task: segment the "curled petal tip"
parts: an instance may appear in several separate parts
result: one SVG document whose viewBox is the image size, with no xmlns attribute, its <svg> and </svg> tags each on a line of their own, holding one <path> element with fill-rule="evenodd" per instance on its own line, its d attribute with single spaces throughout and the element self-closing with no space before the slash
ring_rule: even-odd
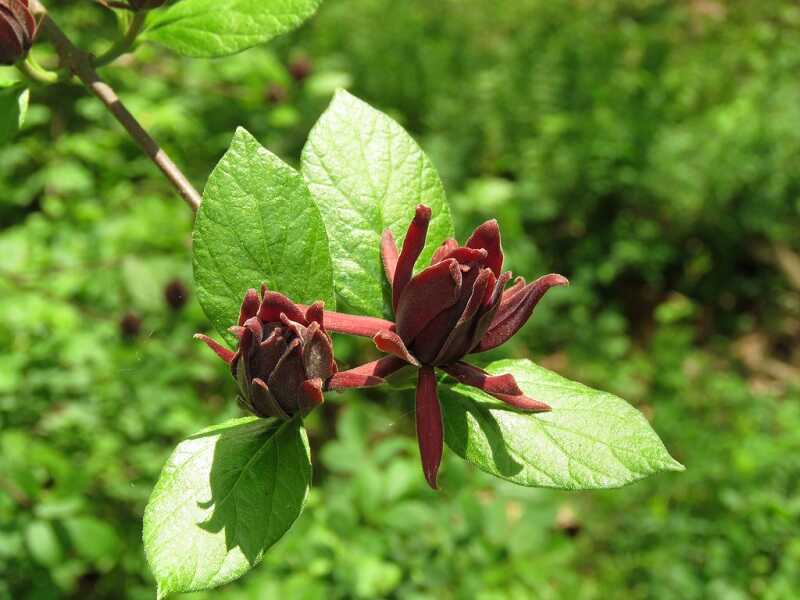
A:
<svg viewBox="0 0 800 600">
<path fill-rule="evenodd" d="M 438 489 L 438 474 L 443 452 L 443 427 L 441 410 L 436 389 L 437 383 L 433 367 L 422 367 L 419 371 L 416 393 L 416 421 L 417 435 L 424 475 L 426 480 L 432 489 Z"/>
<path fill-rule="evenodd" d="M 235 357 L 235 352 L 223 346 L 208 336 L 207 335 L 198 333 L 193 336 L 196 339 L 202 341 L 223 360 L 230 365 Z"/>
<path fill-rule="evenodd" d="M 373 341 L 376 347 L 381 351 L 395 356 L 415 366 L 419 366 L 419 361 L 410 352 L 399 335 L 392 331 L 383 330 L 376 333 L 373 337 Z"/>
<path fill-rule="evenodd" d="M 431 208 L 426 205 L 422 204 L 418 204 L 415 210 L 415 219 L 423 220 L 427 223 L 431 218 L 432 213 Z"/>
<path fill-rule="evenodd" d="M 565 277 L 559 274 L 548 274 L 541 278 L 542 283 L 547 285 L 548 287 L 561 286 L 567 286 L 570 284 L 569 280 Z"/>
</svg>

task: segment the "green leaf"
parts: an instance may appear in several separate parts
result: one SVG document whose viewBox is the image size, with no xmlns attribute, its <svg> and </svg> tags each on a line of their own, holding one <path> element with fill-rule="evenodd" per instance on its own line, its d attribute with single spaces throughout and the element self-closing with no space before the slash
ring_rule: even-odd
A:
<svg viewBox="0 0 800 600">
<path fill-rule="evenodd" d="M 447 445 L 458 455 L 489 473 L 522 485 L 575 490 L 620 487 L 662 470 L 679 471 L 685 468 L 672 458 L 643 415 L 620 398 L 566 379 L 527 360 L 501 360 L 491 364 L 487 370 L 494 374 L 512 373 L 525 394 L 551 405 L 552 412 L 535 414 L 517 411 L 477 389 L 459 384 L 444 392 L 442 405 Z"/>
<path fill-rule="evenodd" d="M 277 36 L 295 29 L 316 12 L 322 0 L 227 0 L 223 2 L 216 0 L 183 0 L 163 10 L 153 11 L 148 19 L 147 26 L 141 38 L 162 44 L 181 54 L 194 57 L 219 57 L 237 53 L 256 45 L 264 43 Z"/>
<path fill-rule="evenodd" d="M 309 445 L 301 420 L 279 421 L 246 417 L 206 429 L 179 444 L 163 469 L 145 510 L 143 539 L 147 558 L 158 585 L 160 599 L 171 593 L 208 589 L 236 579 L 260 561 L 264 552 L 284 534 L 300 514 L 308 495 L 311 473 Z"/>
<path fill-rule="evenodd" d="M 323 215 L 330 234 L 336 292 L 353 310 L 376 316 L 390 315 L 391 311 L 384 293 L 385 282 L 379 248 L 380 236 L 385 228 L 391 228 L 397 242 L 401 244 L 417 204 L 424 203 L 432 208 L 433 214 L 428 233 L 428 242 L 418 264 L 428 264 L 435 248 L 446 238 L 453 236 L 453 225 L 442 184 L 432 163 L 403 128 L 384 114 L 344 91 L 339 91 L 310 134 L 302 155 L 302 172 Z"/>
<path fill-rule="evenodd" d="M 10 83 L 0 82 L 0 144 L 6 143 L 22 126 L 28 106 L 29 96 L 29 90 L 20 83 Z"/>
<path fill-rule="evenodd" d="M 198 300 L 212 323 L 224 334 L 229 326 L 236 324 L 241 303 L 246 290 L 265 282 L 272 289 L 284 293 L 296 302 L 307 303 L 322 299 L 330 309 L 335 307 L 331 260 L 326 231 L 318 209 L 311 197 L 300 174 L 262 147 L 248 132 L 240 128 L 236 133 L 229 149 L 210 175 L 195 222 L 193 237 L 193 261 Z"/>
</svg>

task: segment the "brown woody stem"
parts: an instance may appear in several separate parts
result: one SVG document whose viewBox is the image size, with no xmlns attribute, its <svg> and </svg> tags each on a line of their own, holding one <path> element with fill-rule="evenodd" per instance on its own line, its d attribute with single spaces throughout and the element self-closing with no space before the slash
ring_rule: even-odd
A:
<svg viewBox="0 0 800 600">
<path fill-rule="evenodd" d="M 35 13 L 41 16 L 40 28 L 51 41 L 60 59 L 62 65 L 68 69 L 100 100 L 168 179 L 192 210 L 196 211 L 201 201 L 201 196 L 186 177 L 122 103 L 112 88 L 102 80 L 92 65 L 92 59 L 90 55 L 76 47 L 49 15 L 39 0 L 32 0 L 31 6 Z"/>
</svg>

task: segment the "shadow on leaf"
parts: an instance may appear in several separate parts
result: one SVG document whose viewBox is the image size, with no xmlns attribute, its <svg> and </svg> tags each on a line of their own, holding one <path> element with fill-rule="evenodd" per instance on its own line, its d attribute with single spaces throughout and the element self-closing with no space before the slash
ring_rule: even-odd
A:
<svg viewBox="0 0 800 600">
<path fill-rule="evenodd" d="M 200 508 L 213 511 L 209 519 L 197 525 L 210 533 L 218 533 L 224 530 L 226 547 L 229 552 L 238 546 L 251 566 L 259 561 L 264 551 L 282 536 L 296 518 L 303 506 L 308 489 L 310 470 L 299 422 L 258 419 L 219 430 L 200 433 L 196 437 L 218 435 L 210 473 L 211 499 L 197 504 Z"/>
<path fill-rule="evenodd" d="M 488 444 L 491 455 L 490 460 L 494 465 L 496 472 L 505 477 L 511 477 L 517 474 L 523 469 L 523 465 L 514 459 L 508 451 L 500 426 L 486 405 L 454 393 L 447 392 L 442 403 L 446 441 L 449 447 L 461 457 L 466 458 L 469 447 L 469 434 L 468 413 L 472 417 L 481 429 L 484 437 Z"/>
</svg>

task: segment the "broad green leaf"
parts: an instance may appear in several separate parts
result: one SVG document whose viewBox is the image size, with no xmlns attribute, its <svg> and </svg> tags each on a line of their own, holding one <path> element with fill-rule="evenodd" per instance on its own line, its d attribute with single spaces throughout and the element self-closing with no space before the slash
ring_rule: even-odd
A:
<svg viewBox="0 0 800 600">
<path fill-rule="evenodd" d="M 284 293 L 296 302 L 307 303 L 322 299 L 330 309 L 335 306 L 328 238 L 318 209 L 311 197 L 300 174 L 262 147 L 248 132 L 240 128 L 236 133 L 229 149 L 210 175 L 195 222 L 193 237 L 193 264 L 198 299 L 209 318 L 222 334 L 236 322 L 243 297 L 247 289 L 266 283 L 272 289 Z"/>
<path fill-rule="evenodd" d="M 22 125 L 28 108 L 29 92 L 25 86 L 19 83 L 8 83 L 0 82 L 0 144 L 6 143 L 19 129 Z"/>
<path fill-rule="evenodd" d="M 264 552 L 286 532 L 299 515 L 308 495 L 311 473 L 309 447 L 305 431 L 300 420 L 280 421 L 246 417 L 206 429 L 179 444 L 163 469 L 145 510 L 143 539 L 147 558 L 158 585 L 159 599 L 171 593 L 208 589 L 236 579 L 260 561 Z"/>
<path fill-rule="evenodd" d="M 153 11 L 148 19 L 147 26 L 141 39 L 157 42 L 181 54 L 193 57 L 216 57 L 234 54 L 256 45 L 264 43 L 277 36 L 295 29 L 315 13 L 322 0 L 227 0 L 223 2 L 216 0 L 183 0 L 163 10 Z"/>
<path fill-rule="evenodd" d="M 512 373 L 525 394 L 552 405 L 552 412 L 533 414 L 514 410 L 477 389 L 459 384 L 444 392 L 442 403 L 447 444 L 456 453 L 489 473 L 522 485 L 576 490 L 620 487 L 660 471 L 679 471 L 685 468 L 672 458 L 643 415 L 620 398 L 566 379 L 527 360 L 502 360 L 492 363 L 487 370 L 493 374 Z"/>
<path fill-rule="evenodd" d="M 379 244 L 382 231 L 388 227 L 401 245 L 417 204 L 424 203 L 432 208 L 433 215 L 428 234 L 428 242 L 417 265 L 428 264 L 434 250 L 444 239 L 453 235 L 453 226 L 442 183 L 432 163 L 403 128 L 384 114 L 344 91 L 339 91 L 310 134 L 302 155 L 302 171 L 311 192 L 320 208 L 330 235 L 336 293 L 356 311 L 376 316 L 391 315 L 390 308 L 385 302 L 384 279 Z"/>
</svg>

